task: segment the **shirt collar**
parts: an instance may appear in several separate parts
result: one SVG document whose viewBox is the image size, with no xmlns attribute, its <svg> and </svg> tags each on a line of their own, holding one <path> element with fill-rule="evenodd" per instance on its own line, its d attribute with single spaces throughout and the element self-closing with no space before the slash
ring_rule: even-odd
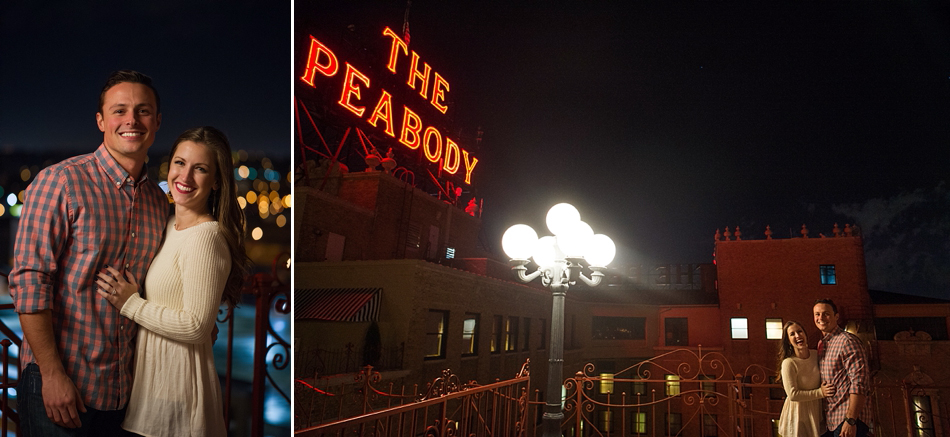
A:
<svg viewBox="0 0 950 437">
<path fill-rule="evenodd" d="M 832 332 L 823 335 L 823 340 L 827 340 L 834 336 L 835 336 L 843 332 L 842 328 L 840 326 L 836 326 L 834 330 Z"/>
<path fill-rule="evenodd" d="M 111 180 L 112 184 L 118 188 L 127 183 L 135 185 L 148 179 L 147 169 L 144 164 L 137 181 L 133 181 L 130 175 L 122 166 L 117 163 L 103 143 L 97 149 L 94 154 L 96 160 Z"/>
</svg>

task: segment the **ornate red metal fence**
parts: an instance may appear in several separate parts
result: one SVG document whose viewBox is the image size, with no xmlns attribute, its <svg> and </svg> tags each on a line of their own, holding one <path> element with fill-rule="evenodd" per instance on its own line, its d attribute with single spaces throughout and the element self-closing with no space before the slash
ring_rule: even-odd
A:
<svg viewBox="0 0 950 437">
<path fill-rule="evenodd" d="M 249 432 L 250 437 L 263 437 L 264 431 L 265 389 L 268 383 L 285 399 L 289 409 L 291 397 L 281 389 L 283 383 L 275 380 L 274 372 L 286 369 L 290 361 L 290 344 L 272 327 L 271 314 L 290 315 L 290 275 L 289 254 L 283 253 L 275 258 L 269 271 L 255 274 L 246 284 L 244 294 L 253 296 L 255 305 L 254 349 L 251 403 L 251 426 Z M 0 436 L 6 436 L 9 430 L 15 430 L 19 436 L 19 420 L 15 403 L 10 400 L 9 389 L 16 387 L 16 380 L 10 377 L 19 367 L 19 357 L 10 351 L 12 345 L 20 346 L 21 338 L 8 326 L 0 320 L 0 333 L 4 338 L 0 342 L 2 349 L 2 367 L 0 373 Z M 228 311 L 218 321 L 228 325 L 226 376 L 224 383 L 225 418 L 230 423 L 232 418 L 228 417 L 231 407 L 233 379 L 232 372 L 233 367 L 235 320 L 233 311 Z M 0 311 L 13 313 L 15 307 L 11 304 L 2 304 Z"/>
</svg>

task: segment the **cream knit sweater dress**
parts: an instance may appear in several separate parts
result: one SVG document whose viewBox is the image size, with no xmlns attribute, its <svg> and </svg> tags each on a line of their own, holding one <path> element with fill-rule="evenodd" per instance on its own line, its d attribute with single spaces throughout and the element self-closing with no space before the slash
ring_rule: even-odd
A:
<svg viewBox="0 0 950 437">
<path fill-rule="evenodd" d="M 227 245 L 216 221 L 205 222 L 180 231 L 175 230 L 173 216 L 167 225 L 165 241 L 149 268 L 145 282 L 145 299 L 134 294 L 121 309 L 121 314 L 133 320 L 139 325 L 136 348 L 133 387 L 123 428 L 145 436 L 227 436 L 223 418 L 222 395 L 213 357 L 211 333 L 230 268 L 230 257 Z"/>
</svg>

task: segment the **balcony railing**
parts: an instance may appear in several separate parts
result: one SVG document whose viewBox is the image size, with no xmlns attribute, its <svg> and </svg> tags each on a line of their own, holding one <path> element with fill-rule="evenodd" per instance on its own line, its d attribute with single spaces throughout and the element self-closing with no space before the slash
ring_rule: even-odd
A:
<svg viewBox="0 0 950 437">
<path fill-rule="evenodd" d="M 249 279 L 244 290 L 244 295 L 253 299 L 255 308 L 253 338 L 253 367 L 250 403 L 250 429 L 241 433 L 254 437 L 264 436 L 265 392 L 269 388 L 276 392 L 290 410 L 290 395 L 284 389 L 286 383 L 278 374 L 289 367 L 290 345 L 274 327 L 272 317 L 289 318 L 290 308 L 290 292 L 288 254 L 281 254 L 275 258 L 269 271 L 256 274 Z M 14 376 L 19 374 L 19 355 L 12 352 L 12 346 L 16 345 L 18 351 L 22 338 L 11 328 L 0 319 L 0 344 L 3 353 L 0 374 L 0 436 L 6 437 L 9 430 L 19 435 L 19 418 L 14 400 L 9 392 L 17 383 Z M 236 380 L 234 376 L 234 357 L 241 352 L 240 346 L 235 342 L 236 322 L 235 312 L 231 310 L 221 315 L 217 322 L 224 324 L 222 331 L 226 337 L 226 373 L 223 381 L 225 420 L 234 428 L 243 428 L 238 422 L 247 417 L 229 417 L 232 410 L 233 390 Z M 2 304 L 0 308 L 0 313 L 14 314 L 13 304 Z"/>
</svg>

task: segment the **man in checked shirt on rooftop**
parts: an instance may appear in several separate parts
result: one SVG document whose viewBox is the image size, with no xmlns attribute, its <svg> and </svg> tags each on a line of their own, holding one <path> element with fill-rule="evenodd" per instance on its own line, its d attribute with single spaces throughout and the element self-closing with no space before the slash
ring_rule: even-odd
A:
<svg viewBox="0 0 950 437">
<path fill-rule="evenodd" d="M 836 389 L 835 395 L 824 399 L 827 430 L 823 437 L 864 437 L 869 435 L 872 416 L 871 406 L 867 399 L 870 386 L 870 376 L 866 351 L 863 342 L 856 336 L 841 329 L 838 325 L 839 314 L 833 301 L 829 299 L 818 299 L 815 304 L 813 310 L 815 324 L 824 336 L 819 342 L 818 355 L 821 381 L 831 383 Z"/>
<path fill-rule="evenodd" d="M 142 279 L 160 245 L 170 204 L 156 181 L 148 178 L 145 166 L 148 151 L 161 124 L 160 101 L 148 75 L 126 70 L 112 73 L 101 92 L 96 120 L 104 142 L 92 153 L 71 158 L 42 170 L 28 188 L 16 238 L 13 269 L 9 276 L 10 287 L 24 334 L 20 360 L 23 367 L 17 389 L 21 427 L 25 436 L 91 436 L 128 435 L 121 427 L 132 384 L 131 362 L 137 325 L 97 295 L 96 274 L 107 266 L 120 266 Z"/>
</svg>

